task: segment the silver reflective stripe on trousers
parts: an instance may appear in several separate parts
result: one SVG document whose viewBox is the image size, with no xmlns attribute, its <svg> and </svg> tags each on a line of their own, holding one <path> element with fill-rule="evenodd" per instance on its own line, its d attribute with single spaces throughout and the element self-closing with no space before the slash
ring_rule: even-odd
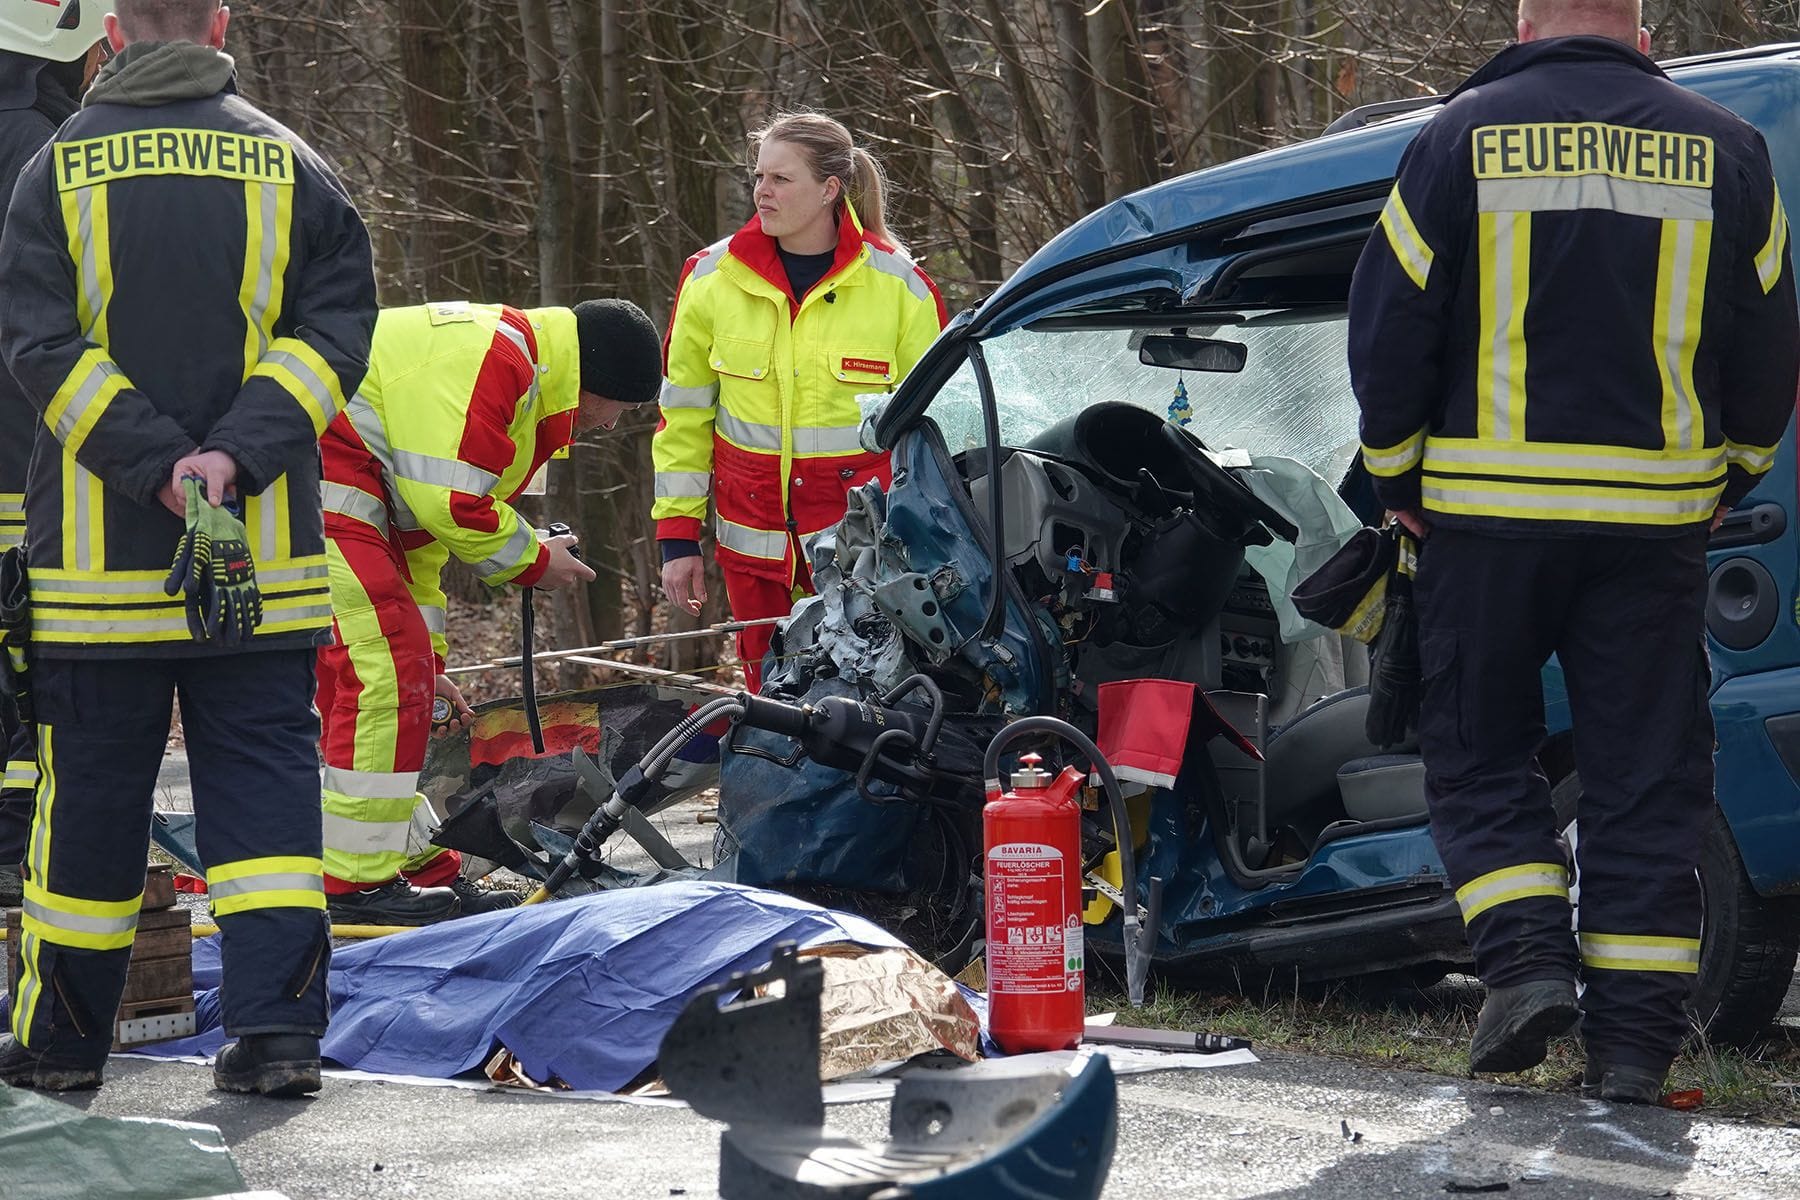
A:
<svg viewBox="0 0 1800 1200">
<path fill-rule="evenodd" d="M 752 557 L 773 560 L 785 560 L 789 536 L 785 532 L 758 530 L 719 518 L 716 523 L 716 535 L 718 544 L 737 553 Z"/>
<path fill-rule="evenodd" d="M 367 772 L 324 765 L 321 774 L 321 782 L 324 789 L 343 795 L 360 798 L 406 798 L 416 795 L 419 772 Z"/>
<path fill-rule="evenodd" d="M 411 818 L 398 821 L 380 822 L 361 822 L 327 811 L 323 815 L 323 842 L 330 850 L 353 855 L 391 853 L 405 853 Z"/>
<path fill-rule="evenodd" d="M 208 893 L 213 901 L 265 892 L 294 891 L 323 892 L 322 877 L 316 873 L 270 873 L 247 876 L 224 882 L 208 881 Z"/>
<path fill-rule="evenodd" d="M 72 914 L 52 909 L 27 896 L 23 902 L 24 913 L 43 926 L 76 934 L 107 936 L 128 936 L 136 929 L 138 922 L 137 912 L 119 917 L 105 917 Z"/>
</svg>

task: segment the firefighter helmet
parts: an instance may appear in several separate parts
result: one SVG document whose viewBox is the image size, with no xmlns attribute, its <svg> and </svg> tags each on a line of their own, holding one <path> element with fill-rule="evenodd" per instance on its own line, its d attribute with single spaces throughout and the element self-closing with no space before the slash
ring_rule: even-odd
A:
<svg viewBox="0 0 1800 1200">
<path fill-rule="evenodd" d="M 66 63 L 82 57 L 103 35 L 102 23 L 107 7 L 103 0 L 0 0 L 0 49 Z"/>
</svg>

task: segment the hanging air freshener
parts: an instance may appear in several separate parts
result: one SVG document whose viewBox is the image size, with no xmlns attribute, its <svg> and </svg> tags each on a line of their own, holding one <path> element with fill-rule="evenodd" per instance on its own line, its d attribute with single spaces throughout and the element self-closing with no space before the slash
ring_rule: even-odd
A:
<svg viewBox="0 0 1800 1200">
<path fill-rule="evenodd" d="M 1179 375 L 1174 394 L 1168 407 L 1167 416 L 1168 421 L 1179 426 L 1186 426 L 1191 423 L 1192 413 L 1184 378 Z"/>
</svg>

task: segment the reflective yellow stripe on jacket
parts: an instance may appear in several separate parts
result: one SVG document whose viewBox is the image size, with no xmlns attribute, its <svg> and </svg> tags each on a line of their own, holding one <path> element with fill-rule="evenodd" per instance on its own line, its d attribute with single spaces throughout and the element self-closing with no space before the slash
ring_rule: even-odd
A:
<svg viewBox="0 0 1800 1200">
<path fill-rule="evenodd" d="M 168 597 L 162 589 L 166 572 L 71 570 L 33 565 L 31 572 L 32 632 L 34 642 L 79 645 L 105 645 L 190 640 L 184 596 Z M 325 555 L 258 561 L 257 574 L 264 614 L 258 634 L 301 631 L 329 626 L 331 616 Z"/>
</svg>

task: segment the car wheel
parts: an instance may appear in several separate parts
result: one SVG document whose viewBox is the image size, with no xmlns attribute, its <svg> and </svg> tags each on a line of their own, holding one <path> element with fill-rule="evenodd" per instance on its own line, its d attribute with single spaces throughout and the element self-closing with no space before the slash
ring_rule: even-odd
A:
<svg viewBox="0 0 1800 1200">
<path fill-rule="evenodd" d="M 1695 1022 L 1710 1043 L 1741 1047 L 1754 1043 L 1776 1018 L 1792 984 L 1800 940 L 1799 908 L 1792 900 L 1763 898 L 1752 886 L 1723 813 L 1715 806 L 1702 832 L 1698 873 L 1702 899 L 1702 951 L 1693 1004 Z M 1552 789 L 1558 822 L 1571 853 L 1579 840 L 1579 778 L 1572 773 Z M 1579 925 L 1579 877 L 1571 890 Z"/>
</svg>

